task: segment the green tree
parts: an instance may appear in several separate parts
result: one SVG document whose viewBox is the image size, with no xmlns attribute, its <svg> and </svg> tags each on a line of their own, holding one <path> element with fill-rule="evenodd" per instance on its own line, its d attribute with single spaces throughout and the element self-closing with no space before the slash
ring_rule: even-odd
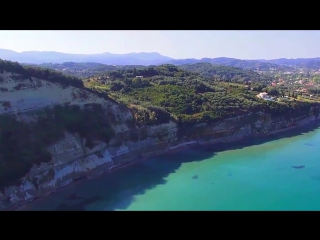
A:
<svg viewBox="0 0 320 240">
<path fill-rule="evenodd" d="M 316 84 L 320 84 L 320 77 L 318 76 L 317 76 L 313 78 L 313 83 Z"/>
<path fill-rule="evenodd" d="M 274 88 L 270 88 L 268 91 L 268 94 L 274 96 L 278 96 L 279 95 L 279 91 L 278 90 Z"/>
</svg>

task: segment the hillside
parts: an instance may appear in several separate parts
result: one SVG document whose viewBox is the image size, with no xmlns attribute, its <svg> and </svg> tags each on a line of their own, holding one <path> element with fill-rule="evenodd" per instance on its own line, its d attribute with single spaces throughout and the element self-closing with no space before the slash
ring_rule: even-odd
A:
<svg viewBox="0 0 320 240">
<path fill-rule="evenodd" d="M 108 65 L 97 63 L 92 63 L 88 62 L 82 63 L 68 62 L 64 62 L 66 63 L 58 64 L 46 63 L 35 65 L 35 64 L 32 66 L 37 66 L 43 68 L 47 68 L 63 72 L 65 74 L 75 76 L 81 78 L 85 78 L 109 71 L 120 69 L 130 69 L 136 67 L 144 67 L 141 65 L 128 65 L 124 66 Z M 28 64 L 24 64 L 22 65 L 28 66 Z"/>
<path fill-rule="evenodd" d="M 214 65 L 219 65 L 228 66 L 246 69 L 252 70 L 263 71 L 271 71 L 269 70 L 278 71 L 292 71 L 293 69 L 292 67 L 288 66 L 284 66 L 269 62 L 265 61 L 253 60 L 244 60 L 232 58 L 220 57 L 222 58 L 213 58 L 191 59 L 169 60 L 166 64 L 183 65 L 189 64 L 204 63 L 210 63 Z"/>
<path fill-rule="evenodd" d="M 192 64 L 201 62 L 205 62 L 210 63 L 216 65 L 221 65 L 237 67 L 245 69 L 255 70 L 262 71 L 271 71 L 269 70 L 278 71 L 293 71 L 298 68 L 311 69 L 316 70 L 320 69 L 320 58 L 304 58 L 290 59 L 284 58 L 268 60 L 263 59 L 251 60 L 244 60 L 232 58 L 220 57 L 222 58 L 203 58 L 199 60 L 195 59 L 168 60 L 168 63 L 179 65 L 184 64 Z"/>
<path fill-rule="evenodd" d="M 17 63 L 0 60 L 0 209 L 7 209 L 34 198 L 44 196 L 83 178 L 94 176 L 99 173 L 150 155 L 160 154 L 175 148 L 218 141 L 233 140 L 247 136 L 257 136 L 297 124 L 312 117 L 317 117 L 319 113 L 318 102 L 291 101 L 287 102 L 265 101 L 256 97 L 257 92 L 251 91 L 245 83 L 234 82 L 231 78 L 224 81 L 204 77 L 197 73 L 188 71 L 173 65 L 166 65 L 112 70 L 84 80 L 54 70 L 31 66 L 23 66 Z M 255 83 L 252 78 L 252 86 L 268 88 L 262 83 Z"/>
<path fill-rule="evenodd" d="M 320 58 L 299 58 L 295 59 L 279 58 L 281 59 L 265 60 L 260 60 L 261 62 L 265 62 L 274 64 L 292 67 L 301 68 L 311 69 L 315 70 L 319 70 L 320 68 Z"/>
<path fill-rule="evenodd" d="M 241 68 L 221 65 L 215 65 L 208 63 L 198 63 L 194 64 L 181 65 L 178 67 L 188 71 L 199 73 L 202 77 L 213 78 L 220 81 L 244 83 L 249 81 L 253 82 L 268 83 L 272 82 L 272 78 L 259 74 L 253 71 L 247 70 Z"/>
<path fill-rule="evenodd" d="M 220 66 L 209 67 L 215 71 L 214 78 L 207 78 L 202 76 L 198 73 L 184 70 L 182 68 L 172 65 L 160 65 L 162 66 L 134 69 L 111 71 L 85 80 L 85 84 L 88 88 L 97 89 L 106 93 L 111 97 L 129 106 L 136 106 L 143 107 L 147 109 L 160 108 L 159 113 L 165 114 L 160 118 L 168 119 L 169 114 L 180 123 L 194 123 L 216 121 L 226 118 L 243 114 L 250 112 L 254 112 L 263 110 L 275 115 L 287 112 L 296 107 L 299 108 L 305 105 L 300 102 L 293 102 L 286 104 L 261 100 L 254 96 L 258 93 L 247 88 L 248 81 L 252 81 L 252 87 L 259 86 L 260 89 L 267 87 L 272 79 L 266 79 L 265 83 L 260 81 L 263 77 L 256 73 L 236 68 Z M 137 114 L 138 122 L 154 124 L 152 117 L 143 111 Z M 203 63 L 198 65 L 188 65 L 184 67 L 202 72 Z M 207 68 L 204 73 L 208 74 Z"/>
<path fill-rule="evenodd" d="M 197 73 L 204 77 L 211 78 L 215 78 L 218 80 L 238 82 L 248 81 L 245 79 L 251 79 L 251 81 L 271 81 L 267 77 L 259 75 L 258 73 L 252 71 L 234 67 L 221 65 L 213 65 L 209 63 L 199 63 L 193 64 L 179 65 L 179 68 L 189 71 Z M 75 76 L 81 78 L 86 78 L 105 73 L 118 70 L 120 71 L 124 70 L 137 69 L 147 69 L 154 66 L 130 65 L 122 66 L 108 65 L 96 63 L 84 63 L 64 62 L 66 63 L 58 64 L 47 63 L 35 65 L 22 64 L 25 66 L 35 66 L 43 68 L 47 68 L 59 71 L 65 74 Z"/>
<path fill-rule="evenodd" d="M 127 130 L 126 119 L 132 118 L 131 113 L 127 110 L 121 110 L 122 106 L 109 99 L 107 95 L 85 89 L 81 80 L 74 77 L 64 75 L 59 72 L 39 68 L 27 67 L 23 67 L 19 64 L 0 60 L 0 115 L 0 159 L 0 166 L 6 166 L 0 169 L 0 188 L 7 182 L 23 176 L 29 170 L 33 163 L 38 163 L 52 159 L 45 148 L 64 138 L 64 132 L 79 133 L 83 138 L 87 139 L 85 147 L 91 147 L 94 142 L 99 139 L 108 142 L 117 132 Z M 108 121 L 104 116 L 109 115 Z"/>
</svg>

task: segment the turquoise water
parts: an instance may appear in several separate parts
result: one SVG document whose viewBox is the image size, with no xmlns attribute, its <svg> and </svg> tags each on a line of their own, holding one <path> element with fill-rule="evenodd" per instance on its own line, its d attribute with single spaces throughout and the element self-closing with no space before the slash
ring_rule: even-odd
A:
<svg viewBox="0 0 320 240">
<path fill-rule="evenodd" d="M 22 210 L 320 210 L 320 128 L 307 127 L 284 134 L 266 139 L 247 140 L 242 142 L 217 145 L 211 149 L 191 150 L 169 154 L 142 162 L 130 167 L 86 181 L 78 183 L 50 196 L 36 201 L 25 206 Z M 302 166 L 302 168 L 296 168 L 292 166 Z"/>
</svg>

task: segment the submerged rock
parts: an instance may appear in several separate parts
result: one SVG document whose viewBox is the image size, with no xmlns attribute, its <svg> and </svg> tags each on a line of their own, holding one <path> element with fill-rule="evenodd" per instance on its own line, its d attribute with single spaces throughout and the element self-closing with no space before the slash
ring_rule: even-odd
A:
<svg viewBox="0 0 320 240">
<path fill-rule="evenodd" d="M 304 165 L 301 165 L 297 166 L 292 166 L 292 168 L 300 169 L 306 167 Z"/>
<path fill-rule="evenodd" d="M 315 145 L 311 143 L 307 143 L 304 145 L 309 146 L 315 146 Z"/>
<path fill-rule="evenodd" d="M 198 179 L 198 177 L 199 176 L 195 175 L 191 178 L 194 179 Z"/>
</svg>

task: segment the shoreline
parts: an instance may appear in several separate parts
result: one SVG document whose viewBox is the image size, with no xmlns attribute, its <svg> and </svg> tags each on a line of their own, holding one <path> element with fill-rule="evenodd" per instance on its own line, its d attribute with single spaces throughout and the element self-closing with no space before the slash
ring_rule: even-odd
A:
<svg viewBox="0 0 320 240">
<path fill-rule="evenodd" d="M 186 145 L 167 150 L 162 150 L 161 152 L 153 153 L 131 158 L 126 161 L 129 161 L 122 164 L 120 163 L 105 170 L 103 168 L 107 167 L 102 165 L 100 170 L 93 169 L 91 175 L 87 176 L 81 177 L 76 180 L 73 180 L 70 184 L 54 190 L 43 196 L 34 198 L 26 201 L 3 211 L 24 211 L 23 208 L 25 206 L 29 203 L 39 200 L 59 192 L 69 187 L 100 176 L 104 174 L 109 174 L 117 171 L 121 169 L 126 168 L 138 163 L 149 160 L 155 157 L 182 151 L 182 150 L 195 148 L 198 149 L 204 146 L 213 146 L 217 144 L 226 143 L 238 142 L 242 140 L 246 140 L 266 137 L 285 132 L 305 126 L 311 123 L 316 123 L 320 121 L 320 119 L 313 118 L 315 119 L 308 119 L 295 125 L 289 127 L 268 132 L 269 133 L 259 135 L 239 136 L 229 136 L 230 139 L 221 138 L 205 142 Z M 93 174 L 95 170 L 99 173 Z"/>
</svg>

